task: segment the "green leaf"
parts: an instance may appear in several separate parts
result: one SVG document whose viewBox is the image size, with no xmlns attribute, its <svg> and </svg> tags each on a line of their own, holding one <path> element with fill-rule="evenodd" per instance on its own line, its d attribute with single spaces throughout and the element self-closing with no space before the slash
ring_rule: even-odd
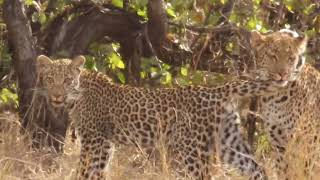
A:
<svg viewBox="0 0 320 180">
<path fill-rule="evenodd" d="M 118 43 L 112 43 L 111 45 L 113 49 L 113 50 L 117 52 L 120 47 L 120 44 Z"/>
<path fill-rule="evenodd" d="M 170 16 L 175 18 L 176 16 L 176 14 L 173 8 L 172 7 L 168 7 L 166 10 L 167 14 Z"/>
<path fill-rule="evenodd" d="M 312 4 L 303 9 L 304 14 L 308 15 L 315 10 L 316 6 L 316 4 Z"/>
<path fill-rule="evenodd" d="M 17 103 L 18 102 L 18 98 L 17 94 L 13 93 L 8 89 L 7 88 L 3 88 L 0 92 L 0 100 L 4 103 L 6 103 L 10 101 L 13 101 Z"/>
<path fill-rule="evenodd" d="M 121 8 L 123 8 L 123 0 L 112 0 L 111 3 L 115 6 Z"/>
<path fill-rule="evenodd" d="M 119 71 L 116 73 L 116 74 L 121 83 L 125 84 L 125 77 L 123 73 Z"/>
<path fill-rule="evenodd" d="M 167 72 L 166 71 L 163 75 L 165 76 L 161 78 L 161 83 L 164 84 L 170 84 L 172 81 L 172 77 L 171 73 Z"/>
<path fill-rule="evenodd" d="M 234 46 L 233 42 L 228 42 L 226 48 L 227 51 L 232 52 L 234 48 Z"/>
<path fill-rule="evenodd" d="M 120 56 L 116 53 L 112 53 L 111 57 L 109 57 L 110 61 L 111 64 L 120 69 L 124 69 L 125 67 L 125 65 L 122 60 Z"/>
<path fill-rule="evenodd" d="M 312 28 L 312 29 L 305 32 L 306 33 L 308 37 L 314 37 L 316 34 L 315 28 Z"/>
<path fill-rule="evenodd" d="M 197 71 L 193 74 L 192 79 L 193 84 L 201 84 L 203 81 L 203 73 L 201 71 Z"/>
<path fill-rule="evenodd" d="M 142 8 L 144 9 L 138 9 L 137 12 L 138 15 L 146 19 L 147 19 L 147 13 L 146 8 Z"/>
<path fill-rule="evenodd" d="M 171 73 L 167 72 L 169 73 L 166 73 L 166 81 L 167 83 L 171 83 L 172 79 L 172 77 Z"/>
<path fill-rule="evenodd" d="M 145 79 L 147 74 L 145 71 L 141 71 L 140 73 L 140 77 L 143 79 Z"/>
<path fill-rule="evenodd" d="M 150 68 L 150 72 L 154 73 L 158 72 L 158 68 L 152 67 Z"/>
<path fill-rule="evenodd" d="M 188 72 L 188 69 L 185 67 L 181 67 L 181 71 L 180 69 L 182 75 L 185 76 L 187 76 Z"/>
<path fill-rule="evenodd" d="M 37 22 L 39 17 L 38 16 L 38 12 L 37 14 L 36 12 L 32 14 L 31 17 L 31 21 L 33 22 Z"/>
<path fill-rule="evenodd" d="M 34 0 L 24 0 L 25 4 L 28 6 L 32 5 Z"/>
<path fill-rule="evenodd" d="M 247 23 L 249 29 L 251 30 L 255 29 L 257 21 L 256 23 L 256 20 L 253 18 L 252 18 L 248 21 L 248 25 Z"/>
<path fill-rule="evenodd" d="M 38 22 L 42 24 L 42 25 L 46 23 L 47 19 L 47 18 L 44 12 L 34 12 L 31 17 L 33 23 L 34 22 Z"/>
<path fill-rule="evenodd" d="M 97 71 L 95 59 L 95 57 L 91 56 L 86 56 L 86 59 L 85 66 L 87 69 Z"/>
<path fill-rule="evenodd" d="M 184 86 L 190 85 L 190 83 L 186 78 L 182 77 L 178 77 L 177 79 L 176 77 L 176 80 L 178 84 L 178 85 L 183 86 Z"/>
<path fill-rule="evenodd" d="M 44 12 L 40 12 L 39 15 L 39 21 L 42 25 L 43 24 L 46 22 L 47 18 Z"/>
</svg>

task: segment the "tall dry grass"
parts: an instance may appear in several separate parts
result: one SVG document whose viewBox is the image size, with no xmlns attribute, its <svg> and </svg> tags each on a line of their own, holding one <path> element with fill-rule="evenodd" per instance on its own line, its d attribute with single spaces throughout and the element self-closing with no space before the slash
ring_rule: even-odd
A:
<svg viewBox="0 0 320 180">
<path fill-rule="evenodd" d="M 9 113 L 0 114 L 0 180 L 20 180 L 24 179 L 37 180 L 69 180 L 74 179 L 79 153 L 79 142 L 72 143 L 68 135 L 65 146 L 65 152 L 61 155 L 50 153 L 43 151 L 35 151 L 28 148 L 31 142 L 26 135 L 22 135 L 19 131 L 20 127 L 17 115 Z M 160 153 L 158 160 L 148 158 L 146 154 L 142 152 L 138 149 L 133 147 L 123 147 L 115 151 L 106 173 L 108 178 L 114 180 L 168 180 L 185 179 L 182 177 L 179 178 L 168 162 L 166 154 L 166 149 L 160 145 L 158 149 Z M 297 139 L 289 147 L 288 155 L 293 154 L 293 156 L 288 156 L 290 160 L 292 170 L 290 172 L 294 179 L 301 180 L 307 180 L 303 173 L 303 168 L 304 164 L 302 162 L 310 152 L 306 152 L 306 148 L 296 148 L 302 146 L 301 141 Z M 228 168 L 218 164 L 212 164 L 211 172 L 215 180 L 239 180 L 248 179 L 248 177 L 244 177 L 238 174 L 235 169 Z M 266 169 L 270 179 L 275 179 L 275 174 L 272 168 L 273 163 L 269 156 L 268 151 L 261 151 L 261 147 L 257 155 L 261 163 Z M 319 161 L 312 161 L 314 167 L 319 169 Z M 313 170 L 314 177 L 319 177 L 319 170 Z M 320 145 L 316 143 L 317 151 L 319 157 L 320 151 L 319 152 Z M 308 138 L 306 135 L 302 138 Z"/>
<path fill-rule="evenodd" d="M 299 180 L 316 180 L 320 179 L 320 127 L 318 122 L 314 123 L 310 123 L 310 119 L 306 118 L 299 122 L 298 122 L 294 132 L 292 135 L 292 139 L 288 145 L 288 150 L 285 157 L 289 160 L 289 170 L 288 174 L 291 178 Z M 305 175 L 307 172 L 308 176 Z"/>
</svg>

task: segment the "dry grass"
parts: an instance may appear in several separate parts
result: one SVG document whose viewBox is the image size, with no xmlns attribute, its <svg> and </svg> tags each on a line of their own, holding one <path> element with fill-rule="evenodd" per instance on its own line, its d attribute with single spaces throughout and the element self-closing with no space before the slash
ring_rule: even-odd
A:
<svg viewBox="0 0 320 180">
<path fill-rule="evenodd" d="M 27 137 L 22 136 L 19 132 L 19 124 L 16 115 L 12 114 L 0 114 L 0 180 L 10 180 L 27 179 L 38 180 L 47 179 L 49 180 L 74 179 L 75 171 L 77 165 L 79 152 L 79 142 L 72 143 L 68 137 L 66 141 L 65 150 L 63 155 L 52 154 L 43 152 L 37 152 L 28 148 L 30 141 Z M 175 173 L 167 162 L 166 153 L 164 149 L 160 146 L 160 162 L 156 162 L 147 158 L 147 156 L 136 148 L 124 147 L 115 151 L 111 162 L 107 170 L 108 179 L 117 180 L 173 180 L 178 179 Z M 212 165 L 212 173 L 214 176 L 214 180 L 240 180 L 248 178 L 239 175 L 235 170 L 228 168 L 224 168 L 220 165 Z M 296 154 L 300 155 L 290 159 L 293 165 L 295 179 L 303 180 L 308 178 L 303 176 L 301 159 L 305 159 L 306 152 L 297 151 L 297 148 L 292 148 Z M 272 169 L 272 163 L 263 152 L 258 154 L 262 162 L 263 161 L 270 179 L 275 179 Z M 319 167 L 319 161 L 315 161 L 315 167 Z M 299 150 L 305 151 L 305 148 L 299 148 Z M 317 175 L 320 175 L 319 170 Z M 320 148 L 318 144 L 316 147 Z"/>
<path fill-rule="evenodd" d="M 289 143 L 288 147 L 288 151 L 286 155 L 290 162 L 289 167 L 289 176 L 293 177 L 296 179 L 310 179 L 314 180 L 319 179 L 320 175 L 320 141 L 319 137 L 320 127 L 314 124 L 310 124 L 307 118 L 298 124 L 293 135 L 293 140 Z M 305 177 L 304 168 L 307 160 L 310 164 L 306 171 L 313 177 Z M 317 136 L 315 139 L 315 135 Z"/>
</svg>

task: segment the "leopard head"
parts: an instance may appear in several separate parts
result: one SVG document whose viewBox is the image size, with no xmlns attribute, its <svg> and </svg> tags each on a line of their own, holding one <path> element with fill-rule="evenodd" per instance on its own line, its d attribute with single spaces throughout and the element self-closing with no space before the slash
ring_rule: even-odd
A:
<svg viewBox="0 0 320 180">
<path fill-rule="evenodd" d="M 276 80 L 292 81 L 296 80 L 302 69 L 305 61 L 304 53 L 306 49 L 307 41 L 307 37 L 303 37 L 299 36 L 296 32 L 288 30 L 279 30 L 281 31 L 274 32 L 267 34 L 262 34 L 255 31 L 251 33 L 251 44 L 255 57 L 255 66 L 254 70 L 258 77 L 265 80 L 269 79 Z"/>
<path fill-rule="evenodd" d="M 48 101 L 52 106 L 57 108 L 62 107 L 65 105 L 67 94 L 70 90 L 76 89 L 79 85 L 79 77 L 81 72 L 81 68 L 85 62 L 85 58 L 83 56 L 79 56 L 73 59 L 74 60 L 68 59 L 61 59 L 53 61 L 48 57 L 43 55 L 37 56 L 37 69 L 39 80 L 40 86 L 43 90 Z"/>
</svg>

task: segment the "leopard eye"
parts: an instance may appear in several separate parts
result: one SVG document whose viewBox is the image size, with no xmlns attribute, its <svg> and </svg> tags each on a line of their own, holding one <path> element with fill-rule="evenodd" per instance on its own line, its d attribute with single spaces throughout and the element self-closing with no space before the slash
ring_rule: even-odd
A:
<svg viewBox="0 0 320 180">
<path fill-rule="evenodd" d="M 72 82 L 72 78 L 66 78 L 64 81 L 64 82 L 66 85 L 70 85 Z"/>
<path fill-rule="evenodd" d="M 45 81 L 46 81 L 47 84 L 53 84 L 54 83 L 54 79 L 51 77 L 46 77 Z"/>
<path fill-rule="evenodd" d="M 277 62 L 278 61 L 278 57 L 276 55 L 272 55 L 271 58 L 274 62 Z"/>
<path fill-rule="evenodd" d="M 290 63 L 294 63 L 296 59 L 296 57 L 289 57 L 289 61 Z"/>
</svg>

